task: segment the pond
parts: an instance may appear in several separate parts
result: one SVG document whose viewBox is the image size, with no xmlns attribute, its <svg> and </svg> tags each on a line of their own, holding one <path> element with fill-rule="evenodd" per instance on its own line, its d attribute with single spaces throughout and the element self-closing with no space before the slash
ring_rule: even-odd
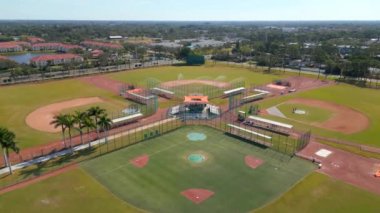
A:
<svg viewBox="0 0 380 213">
<path fill-rule="evenodd" d="M 47 55 L 50 53 L 26 53 L 18 55 L 13 55 L 7 56 L 9 59 L 14 61 L 20 64 L 28 64 L 30 63 L 30 59 L 33 59 L 31 58 L 43 55 Z"/>
</svg>

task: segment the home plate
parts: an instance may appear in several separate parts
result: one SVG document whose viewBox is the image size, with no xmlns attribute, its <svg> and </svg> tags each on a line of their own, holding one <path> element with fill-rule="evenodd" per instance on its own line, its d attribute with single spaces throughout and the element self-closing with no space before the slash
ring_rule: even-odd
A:
<svg viewBox="0 0 380 213">
<path fill-rule="evenodd" d="M 324 149 L 320 149 L 319 151 L 315 153 L 317 155 L 324 158 L 328 157 L 331 153 L 332 155 L 332 152 L 328 150 Z"/>
</svg>

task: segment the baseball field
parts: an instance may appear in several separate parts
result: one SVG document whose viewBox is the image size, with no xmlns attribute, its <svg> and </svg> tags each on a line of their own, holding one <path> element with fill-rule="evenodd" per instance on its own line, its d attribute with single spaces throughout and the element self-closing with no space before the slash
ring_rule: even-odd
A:
<svg viewBox="0 0 380 213">
<path fill-rule="evenodd" d="M 358 88 L 353 86 L 341 84 L 304 92 L 264 101 L 260 103 L 262 109 L 267 109 L 276 105 L 285 114 L 289 115 L 285 118 L 268 114 L 267 117 L 277 120 L 293 124 L 298 128 L 303 129 L 311 129 L 313 133 L 323 136 L 356 142 L 357 143 L 380 147 L 380 142 L 376 140 L 380 126 L 380 112 L 378 108 L 380 101 L 379 97 L 380 91 L 362 88 Z M 352 125 L 346 129 L 340 128 L 330 129 L 323 125 L 323 121 L 327 121 L 332 118 L 339 116 L 340 112 L 346 112 L 350 115 L 354 113 L 354 117 L 349 117 L 344 115 L 338 120 L 342 123 Z M 302 109 L 309 113 L 305 115 L 294 114 L 290 111 L 294 108 Z M 317 100 L 324 103 L 313 103 L 313 100 Z M 327 106 L 325 105 L 333 105 L 337 106 L 336 108 Z M 303 102 L 294 102 L 303 98 Z"/>
<path fill-rule="evenodd" d="M 335 161 L 337 155 L 344 156 L 353 155 L 348 148 L 343 154 L 333 149 L 341 146 L 331 145 L 332 157 L 326 157 L 326 168 L 334 170 L 318 170 L 316 164 L 298 157 L 282 154 L 271 148 L 266 148 L 206 126 L 184 126 L 176 130 L 150 139 L 148 134 L 145 141 L 83 161 L 60 173 L 5 193 L 0 192 L 0 211 L 29 212 L 196 212 L 346 212 L 376 212 L 380 207 L 380 198 L 376 190 L 368 190 L 378 185 L 373 176 L 374 169 L 380 167 L 380 163 L 374 159 L 364 159 L 366 171 L 360 183 L 350 182 L 350 171 L 341 176 L 332 174 L 343 171 L 353 163 L 362 161 L 345 162 Z M 131 84 L 137 87 L 147 87 L 150 81 L 161 81 L 182 96 L 187 94 L 180 85 L 184 82 L 196 92 L 210 91 L 211 96 L 219 84 L 227 84 L 233 81 L 244 81 L 246 87 L 253 85 L 266 86 L 279 79 L 299 79 L 296 92 L 283 95 L 273 89 L 275 96 L 253 103 L 259 105 L 261 117 L 293 125 L 297 131 L 304 132 L 311 130 L 313 135 L 380 148 L 379 134 L 380 124 L 380 91 L 318 80 L 314 77 L 298 77 L 293 73 L 279 73 L 265 74 L 241 67 L 208 64 L 194 67 L 176 66 L 142 69 L 73 79 L 0 87 L 0 125 L 11 129 L 17 135 L 17 144 L 23 151 L 61 141 L 61 132 L 49 124 L 53 116 L 59 113 L 71 113 L 85 110 L 92 106 L 101 106 L 111 115 L 135 103 L 120 96 L 118 91 L 122 85 Z M 159 98 L 159 109 L 164 111 L 178 101 Z M 227 98 L 215 98 L 210 103 L 225 107 L 229 102 Z M 295 141 L 295 135 L 276 134 L 271 144 L 277 144 L 276 139 L 289 138 Z M 18 179 L 29 176 L 21 170 L 16 173 Z M 301 83 L 305 80 L 319 86 L 307 87 Z M 0 177 L 0 183 L 12 180 L 11 176 Z M 246 109 L 247 105 L 235 110 Z M 119 137 L 122 145 L 124 137 Z M 143 118 L 149 124 L 149 118 Z M 55 164 L 53 170 L 59 167 Z"/>
<path fill-rule="evenodd" d="M 27 211 L 32 212 L 65 212 L 69 211 L 96 212 L 110 211 L 115 212 L 225 212 L 303 212 L 324 212 L 328 211 L 341 212 L 373 212 L 380 207 L 379 196 L 313 171 L 316 167 L 309 162 L 296 158 L 288 158 L 284 162 L 284 156 L 273 151 L 261 148 L 226 135 L 219 131 L 206 127 L 185 127 L 160 137 L 87 161 L 76 167 L 62 174 L 5 194 L 1 194 L 0 211 L 11 209 L 15 212 Z M 182 193 L 192 189 L 202 189 L 211 192 L 205 198 L 195 192 L 186 198 Z M 249 165 L 245 160 L 245 156 L 252 156 L 261 160 L 259 164 Z M 191 154 L 200 154 L 205 158 L 191 158 Z"/>
</svg>

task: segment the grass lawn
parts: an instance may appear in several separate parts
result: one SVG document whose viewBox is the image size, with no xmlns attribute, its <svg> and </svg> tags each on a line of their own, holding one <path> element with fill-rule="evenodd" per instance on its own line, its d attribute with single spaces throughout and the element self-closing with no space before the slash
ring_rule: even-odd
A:
<svg viewBox="0 0 380 213">
<path fill-rule="evenodd" d="M 120 198 L 133 205 L 146 210 L 156 212 L 246 212 L 259 207 L 274 199 L 282 194 L 315 168 L 313 164 L 297 158 L 291 158 L 268 149 L 263 149 L 234 138 L 227 136 L 221 132 L 207 127 L 188 126 L 164 135 L 100 157 L 82 163 L 82 167 L 108 188 L 112 192 Z M 210 190 L 215 193 L 212 197 L 197 206 L 179 193 L 190 188 L 202 188 Z M 245 155 L 252 155 L 265 161 L 262 165 L 254 170 L 245 165 L 244 160 Z M 147 153 L 150 157 L 148 165 L 143 168 L 136 168 L 129 163 L 130 160 Z M 191 163 L 188 159 L 188 155 L 201 152 L 207 159 L 203 163 L 197 164 Z M 187 138 L 187 134 L 194 133 L 204 133 L 208 137 L 202 141 L 191 141 Z"/>
<path fill-rule="evenodd" d="M 60 139 L 60 133 L 55 134 L 42 132 L 30 128 L 25 122 L 27 115 L 38 108 L 49 104 L 72 99 L 84 97 L 98 97 L 105 98 L 116 105 L 120 105 L 122 98 L 110 92 L 85 84 L 78 80 L 74 80 L 64 80 L 41 83 L 42 84 L 29 84 L 10 86 L 0 88 L 0 125 L 8 128 L 16 133 L 18 144 L 21 148 L 36 146 Z"/>
<path fill-rule="evenodd" d="M 357 87 L 344 84 L 340 84 L 335 86 L 320 88 L 322 89 L 308 91 L 285 96 L 278 98 L 265 100 L 260 103 L 260 108 L 265 109 L 279 104 L 293 98 L 304 98 L 321 100 L 339 104 L 349 107 L 362 113 L 368 117 L 370 121 L 370 125 L 368 129 L 358 133 L 350 134 L 345 134 L 324 129 L 285 119 L 274 116 L 268 116 L 268 118 L 292 124 L 299 129 L 303 130 L 307 130 L 311 129 L 313 134 L 317 134 L 322 136 L 346 140 L 368 145 L 380 147 L 380 141 L 375 138 L 379 138 L 380 120 L 380 92 L 379 90 L 359 88 Z"/>
<path fill-rule="evenodd" d="M 340 213 L 354 213 L 358 212 L 365 213 L 370 213 L 379 212 L 380 206 L 380 196 L 366 191 L 319 173 L 313 173 L 297 185 L 283 196 L 273 203 L 257 211 L 259 213 L 290 213 L 299 212 L 322 213 L 329 212 Z"/>
<path fill-rule="evenodd" d="M 333 114 L 332 112 L 320 108 L 312 107 L 300 104 L 286 103 L 282 104 L 276 107 L 288 118 L 288 119 L 302 122 L 311 123 L 320 123 L 325 121 L 329 119 Z M 297 114 L 292 112 L 293 108 L 295 108 L 298 110 L 302 110 L 306 112 L 306 114 Z"/>
<path fill-rule="evenodd" d="M 28 212 L 33 213 L 56 212 L 56 213 L 60 212 L 64 213 L 69 212 L 138 212 L 140 211 L 119 199 L 110 192 L 89 175 L 81 169 L 76 169 L 54 177 L 50 178 L 29 186 L 4 194 L 0 195 L 0 212 Z"/>
<path fill-rule="evenodd" d="M 125 82 L 131 83 L 142 86 L 146 86 L 147 80 L 150 78 L 162 81 L 170 81 L 179 79 L 203 79 L 216 80 L 220 81 L 229 82 L 236 79 L 241 79 L 246 81 L 246 86 L 253 84 L 260 85 L 272 82 L 273 80 L 280 79 L 286 77 L 286 75 L 278 74 L 264 74 L 252 71 L 252 70 L 245 68 L 226 66 L 228 65 L 207 65 L 203 66 L 180 66 L 158 67 L 125 72 L 120 72 L 107 75 L 113 79 Z"/>
</svg>

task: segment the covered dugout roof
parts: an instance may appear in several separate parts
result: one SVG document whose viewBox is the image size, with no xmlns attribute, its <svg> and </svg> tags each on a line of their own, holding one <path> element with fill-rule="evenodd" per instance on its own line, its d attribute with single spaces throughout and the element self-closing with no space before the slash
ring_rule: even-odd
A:
<svg viewBox="0 0 380 213">
<path fill-rule="evenodd" d="M 184 99 L 185 97 L 184 103 L 187 104 L 207 104 L 208 102 L 208 96 L 185 96 Z"/>
<path fill-rule="evenodd" d="M 291 125 L 287 124 L 274 121 L 262 118 L 255 116 L 249 116 L 248 118 L 252 120 L 255 120 L 261 122 L 266 123 L 277 126 L 282 127 L 287 129 L 291 129 L 294 127 Z"/>
</svg>

